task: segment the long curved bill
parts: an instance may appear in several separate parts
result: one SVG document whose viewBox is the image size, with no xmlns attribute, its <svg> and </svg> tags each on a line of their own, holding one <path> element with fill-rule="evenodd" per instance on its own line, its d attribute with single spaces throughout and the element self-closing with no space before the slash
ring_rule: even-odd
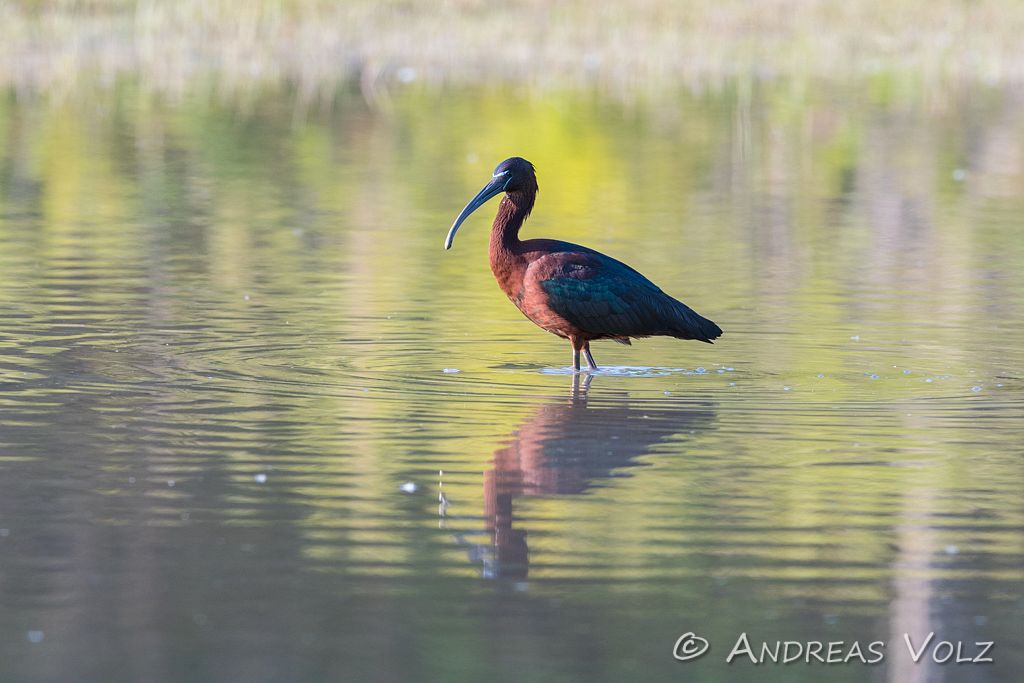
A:
<svg viewBox="0 0 1024 683">
<path fill-rule="evenodd" d="M 452 225 L 445 240 L 444 248 L 447 250 L 451 248 L 456 233 L 461 224 L 466 220 L 466 218 L 482 205 L 495 196 L 503 192 L 510 178 L 508 172 L 503 174 L 493 177 L 491 181 L 468 203 L 458 216 Z"/>
</svg>

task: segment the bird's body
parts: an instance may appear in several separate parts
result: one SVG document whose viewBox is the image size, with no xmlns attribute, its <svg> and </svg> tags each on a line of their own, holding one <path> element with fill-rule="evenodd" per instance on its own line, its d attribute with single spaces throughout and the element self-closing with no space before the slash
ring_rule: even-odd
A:
<svg viewBox="0 0 1024 683">
<path fill-rule="evenodd" d="M 531 163 L 515 156 L 499 165 L 491 181 L 463 211 L 453 225 L 446 242 L 447 249 L 457 229 L 466 216 L 495 194 L 504 192 L 492 229 L 489 252 L 491 269 L 503 291 L 525 316 L 541 328 L 570 341 L 573 348 L 574 369 L 579 370 L 579 354 L 585 352 L 590 368 L 597 369 L 589 348 L 590 341 L 608 338 L 628 345 L 631 337 L 666 336 L 710 342 L 723 333 L 717 325 L 665 293 L 644 276 L 627 265 L 592 249 L 563 241 L 544 239 L 519 240 L 519 229 L 532 210 L 537 192 L 536 178 Z"/>
</svg>

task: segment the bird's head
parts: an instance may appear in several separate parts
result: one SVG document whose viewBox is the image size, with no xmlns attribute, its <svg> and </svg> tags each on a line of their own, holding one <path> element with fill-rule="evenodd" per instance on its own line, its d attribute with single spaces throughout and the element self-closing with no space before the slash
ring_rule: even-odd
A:
<svg viewBox="0 0 1024 683">
<path fill-rule="evenodd" d="M 529 195 L 531 199 L 530 203 L 532 207 L 532 198 L 536 193 L 538 188 L 534 166 L 530 162 L 520 157 L 511 157 L 501 162 L 495 169 L 491 178 L 483 188 L 464 208 L 451 226 L 445 241 L 445 250 L 450 249 L 455 235 L 459 227 L 469 215 L 482 205 L 495 196 L 502 193 L 515 194 L 521 193 Z"/>
</svg>

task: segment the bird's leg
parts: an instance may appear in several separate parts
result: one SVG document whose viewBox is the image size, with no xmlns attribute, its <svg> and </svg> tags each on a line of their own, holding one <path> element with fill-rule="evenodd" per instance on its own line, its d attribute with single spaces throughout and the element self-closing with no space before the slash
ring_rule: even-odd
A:
<svg viewBox="0 0 1024 683">
<path fill-rule="evenodd" d="M 573 343 L 573 373 L 580 373 L 580 350 Z"/>
<path fill-rule="evenodd" d="M 598 371 L 599 369 L 590 351 L 589 342 L 587 342 L 583 348 L 588 364 L 590 371 Z"/>
</svg>

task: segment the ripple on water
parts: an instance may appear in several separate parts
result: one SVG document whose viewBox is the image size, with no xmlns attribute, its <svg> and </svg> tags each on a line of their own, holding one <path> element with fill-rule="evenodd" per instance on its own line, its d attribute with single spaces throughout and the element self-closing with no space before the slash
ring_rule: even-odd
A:
<svg viewBox="0 0 1024 683">
<path fill-rule="evenodd" d="M 706 374 L 705 372 L 695 371 L 684 368 L 649 366 L 602 366 L 597 370 L 587 370 L 577 371 L 571 366 L 552 368 L 542 368 L 536 372 L 548 375 L 572 375 L 576 374 L 596 376 L 645 377 L 662 377 L 670 375 L 691 375 Z"/>
</svg>

